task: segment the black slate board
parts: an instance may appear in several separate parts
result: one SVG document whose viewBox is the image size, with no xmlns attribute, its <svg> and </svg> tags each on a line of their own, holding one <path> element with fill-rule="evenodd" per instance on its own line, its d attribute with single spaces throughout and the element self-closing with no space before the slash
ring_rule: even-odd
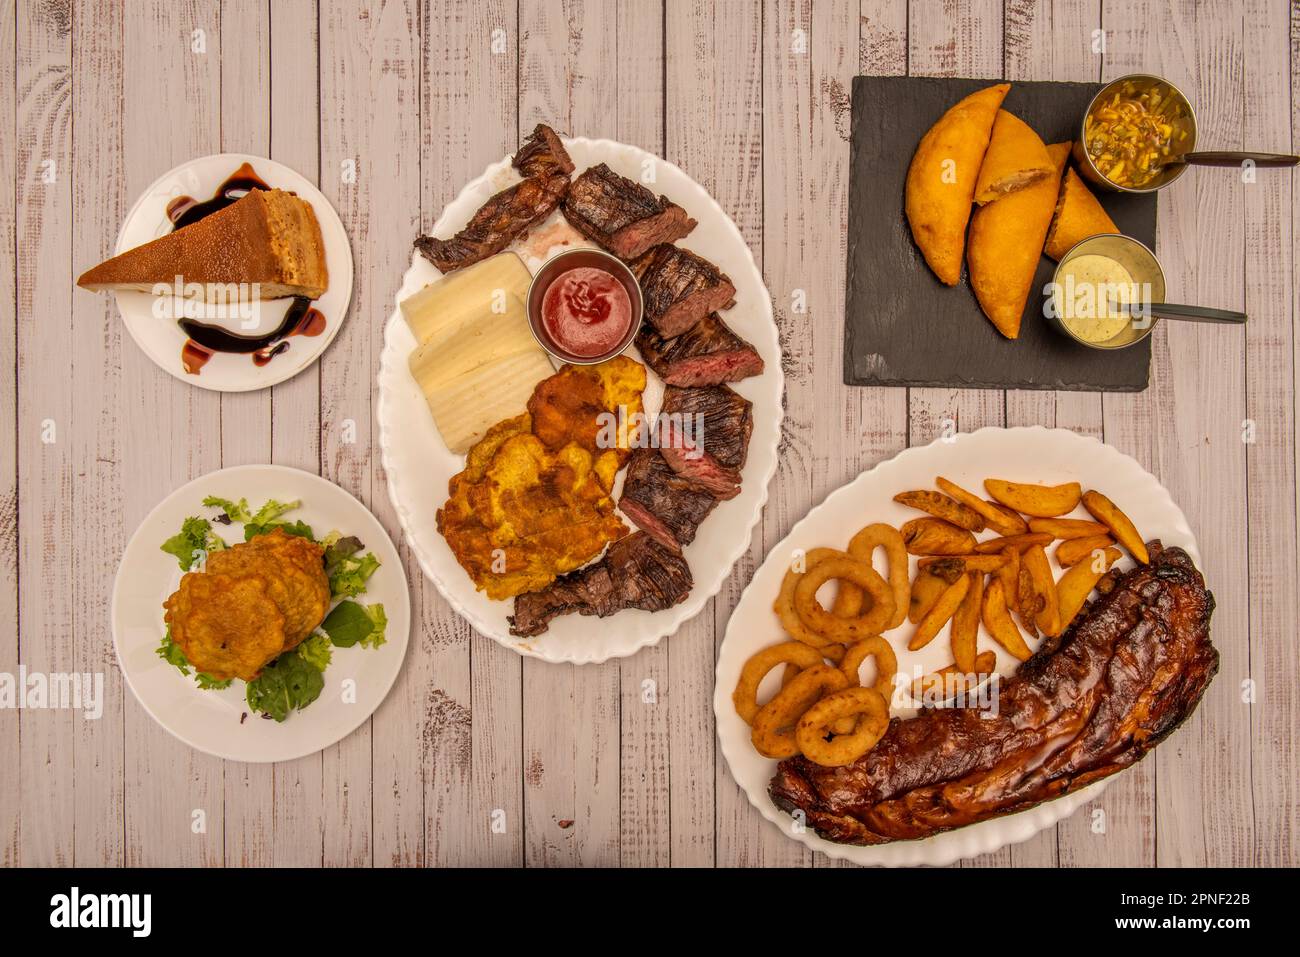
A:
<svg viewBox="0 0 1300 957">
<path fill-rule="evenodd" d="M 850 385 L 931 386 L 936 387 L 1050 389 L 1077 391 L 1142 391 L 1148 384 L 1150 339 L 1127 349 L 1107 352 L 1083 348 L 1054 329 L 1042 312 L 1044 298 L 1039 292 L 1051 279 L 1054 261 L 1042 257 L 1017 340 L 1005 340 L 984 316 L 965 277 L 954 288 L 943 285 L 930 270 L 913 241 L 904 212 L 904 191 L 907 169 L 920 138 L 953 103 L 996 80 L 907 77 L 856 77 L 853 84 L 844 381 Z M 1029 124 L 1048 144 L 1073 138 L 1084 110 L 1101 85 L 1096 83 L 1014 82 L 1002 106 Z M 1120 230 L 1155 249 L 1156 197 L 1094 191 Z"/>
</svg>

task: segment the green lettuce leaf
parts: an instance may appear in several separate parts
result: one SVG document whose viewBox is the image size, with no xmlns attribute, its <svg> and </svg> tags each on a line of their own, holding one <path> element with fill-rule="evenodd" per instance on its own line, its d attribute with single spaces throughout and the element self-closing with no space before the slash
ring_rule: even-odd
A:
<svg viewBox="0 0 1300 957">
<path fill-rule="evenodd" d="M 322 671 L 295 650 L 282 655 L 264 668 L 262 674 L 247 685 L 246 700 L 251 710 L 280 722 L 284 721 L 292 711 L 304 709 L 318 698 L 324 687 Z"/>
</svg>

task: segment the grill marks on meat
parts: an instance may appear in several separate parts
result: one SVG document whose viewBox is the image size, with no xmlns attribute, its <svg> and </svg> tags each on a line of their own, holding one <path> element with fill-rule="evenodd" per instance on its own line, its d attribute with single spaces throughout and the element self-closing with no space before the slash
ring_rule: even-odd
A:
<svg viewBox="0 0 1300 957">
<path fill-rule="evenodd" d="M 511 635 L 533 636 L 544 632 L 555 617 L 572 613 L 607 617 L 625 608 L 635 608 L 652 612 L 668 608 L 684 600 L 694 583 L 688 564 L 679 554 L 657 542 L 647 534 L 638 532 L 613 543 L 600 561 L 583 569 L 567 574 L 540 591 L 517 596 L 510 622 Z"/>
<path fill-rule="evenodd" d="M 579 232 L 620 258 L 634 259 L 656 244 L 671 242 L 688 234 L 697 224 L 682 208 L 661 195 L 657 198 L 645 187 L 614 172 L 602 163 L 586 170 L 574 180 L 562 206 L 565 217 Z"/>
<path fill-rule="evenodd" d="M 918 838 L 1023 809 L 1087 785 L 1138 761 L 1191 715 L 1218 667 L 1218 653 L 1210 642 L 1209 623 L 1215 601 L 1185 551 L 1150 543 L 1151 563 L 1118 576 L 1055 643 L 1049 642 L 1002 684 L 997 716 L 986 719 L 977 708 L 932 709 L 907 720 L 894 719 L 876 747 L 852 766 L 823 768 L 800 757 L 781 762 L 768 790 L 776 804 L 789 812 L 800 808 L 820 836 L 843 843 L 870 844 Z"/>
<path fill-rule="evenodd" d="M 641 285 L 644 303 L 644 317 L 662 337 L 672 338 L 685 332 L 710 313 L 725 308 L 734 300 L 735 288 L 730 279 L 711 263 L 689 251 L 670 244 L 659 244 L 629 264 Z"/>
<path fill-rule="evenodd" d="M 670 386 L 665 389 L 658 427 L 658 448 L 645 448 L 634 451 L 618 507 L 638 526 L 666 546 L 676 549 L 692 543 L 699 525 L 720 500 L 737 495 L 752 428 L 752 404 L 726 386 L 687 388 Z"/>
<path fill-rule="evenodd" d="M 726 385 L 705 387 L 684 387 L 670 386 L 665 389 L 661 412 L 686 416 L 703 415 L 703 429 L 693 438 L 701 444 L 704 452 L 722 466 L 739 471 L 744 466 L 753 425 L 751 403 Z"/>
<path fill-rule="evenodd" d="M 667 385 L 690 386 L 705 386 L 737 381 L 762 373 L 764 364 L 754 347 L 734 333 L 716 313 L 710 313 L 685 332 L 673 338 L 666 338 L 660 335 L 651 324 L 644 322 L 635 341 L 644 360 Z"/>
<path fill-rule="evenodd" d="M 618 508 L 640 528 L 665 547 L 675 551 L 692 542 L 699 526 L 718 504 L 718 499 L 695 483 L 677 474 L 656 448 L 641 448 L 632 452 Z"/>
<path fill-rule="evenodd" d="M 473 264 L 500 252 L 534 223 L 544 218 L 556 208 L 570 183 L 566 175 L 554 173 L 526 179 L 494 195 L 474 215 L 466 226 L 454 236 L 445 240 L 427 236 L 418 237 L 414 247 L 444 273 Z"/>
<path fill-rule="evenodd" d="M 741 478 L 739 469 L 725 466 L 704 449 L 702 437 L 692 436 L 668 419 L 662 421 L 659 435 L 661 455 L 673 472 L 695 483 L 719 499 L 726 500 L 739 495 Z"/>
<path fill-rule="evenodd" d="M 444 274 L 480 261 L 502 251 L 531 226 L 551 213 L 564 197 L 570 185 L 568 176 L 575 168 L 558 135 L 546 124 L 538 124 L 533 133 L 511 160 L 526 178 L 491 197 L 474 215 L 466 226 L 450 239 L 421 236 L 416 239 L 414 247 Z"/>
<path fill-rule="evenodd" d="M 552 175 L 556 173 L 567 175 L 572 173 L 575 167 L 560 139 L 553 129 L 544 124 L 539 123 L 529 138 L 521 147 L 512 160 L 512 165 L 526 177 Z"/>
</svg>

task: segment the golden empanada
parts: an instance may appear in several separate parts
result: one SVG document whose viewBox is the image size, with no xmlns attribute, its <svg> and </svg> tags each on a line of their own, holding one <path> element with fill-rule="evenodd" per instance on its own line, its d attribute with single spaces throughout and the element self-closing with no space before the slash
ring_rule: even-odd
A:
<svg viewBox="0 0 1300 957">
<path fill-rule="evenodd" d="M 914 240 L 932 270 L 944 284 L 955 285 L 960 277 L 966 230 L 980 167 L 987 149 L 996 114 L 1010 87 L 1009 83 L 1000 83 L 967 96 L 948 110 L 921 139 L 909 167 L 906 183 L 905 209 Z"/>
<path fill-rule="evenodd" d="M 971 223 L 968 256 L 970 283 L 983 311 L 1001 334 L 1010 339 L 1018 337 L 1022 317 L 1041 255 L 1054 208 L 1060 174 L 1068 159 L 1071 143 L 1065 142 L 1043 149 L 1053 164 L 1054 174 L 975 210 Z"/>
</svg>

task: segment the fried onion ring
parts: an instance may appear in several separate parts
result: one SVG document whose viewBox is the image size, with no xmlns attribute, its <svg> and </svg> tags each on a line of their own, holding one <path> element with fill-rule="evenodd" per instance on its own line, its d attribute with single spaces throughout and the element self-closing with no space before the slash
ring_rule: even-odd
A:
<svg viewBox="0 0 1300 957">
<path fill-rule="evenodd" d="M 875 523 L 865 527 L 855 534 L 848 544 L 847 551 L 851 555 L 870 564 L 875 548 L 880 547 L 885 548 L 888 564 L 889 580 L 894 602 L 894 613 L 884 631 L 900 626 L 907 615 L 910 598 L 909 557 L 902 535 L 896 528 L 884 523 Z M 848 583 L 842 583 L 841 588 L 845 587 Z"/>
<path fill-rule="evenodd" d="M 819 563 L 827 559 L 848 557 L 846 552 L 829 548 L 808 549 L 804 556 L 804 572 L 797 571 L 792 568 L 787 569 L 773 607 L 784 629 L 791 638 L 817 648 L 823 648 L 833 642 L 817 633 L 802 621 L 795 609 L 793 601 L 795 589 L 802 577 Z M 853 609 L 855 616 L 861 605 L 860 591 L 857 607 Z M 841 595 L 847 583 L 841 582 Z"/>
<path fill-rule="evenodd" d="M 760 684 L 771 669 L 782 663 L 801 669 L 823 664 L 822 652 L 799 641 L 790 641 L 762 649 L 745 662 L 732 697 L 737 714 L 748 724 L 752 723 L 760 708 L 756 698 Z"/>
<path fill-rule="evenodd" d="M 843 642 L 880 634 L 893 618 L 895 609 L 892 591 L 881 576 L 866 561 L 848 556 L 826 559 L 811 567 L 796 583 L 793 600 L 794 608 L 801 621 L 824 642 Z M 817 601 L 816 593 L 823 584 L 832 579 L 843 579 L 862 588 L 871 599 L 870 609 L 864 614 L 850 618 L 840 618 L 823 608 Z"/>
<path fill-rule="evenodd" d="M 872 687 L 888 700 L 893 690 L 893 680 L 897 670 L 897 658 L 891 645 L 881 636 L 871 636 L 849 647 L 839 667 L 852 687 L 860 685 L 859 668 L 868 657 L 876 657 L 877 675 Z"/>
<path fill-rule="evenodd" d="M 800 750 L 795 738 L 794 728 L 805 712 L 821 698 L 824 693 L 838 691 L 846 687 L 847 681 L 839 669 L 821 663 L 803 670 L 767 704 L 759 710 L 753 721 L 751 740 L 756 750 L 766 758 L 781 759 L 795 756 Z"/>
<path fill-rule="evenodd" d="M 889 727 L 889 714 L 887 700 L 875 689 L 856 687 L 834 692 L 811 705 L 798 720 L 794 736 L 799 750 L 808 760 L 823 766 L 838 767 L 853 763 L 873 748 Z M 840 720 L 857 715 L 856 726 L 850 733 L 827 738 L 830 728 Z"/>
<path fill-rule="evenodd" d="M 881 636 L 872 636 L 849 647 L 839 665 L 849 684 L 849 688 L 860 685 L 859 668 L 868 657 L 875 657 L 877 669 L 876 680 L 872 686 L 887 702 L 891 700 L 894 690 L 894 677 L 897 671 L 897 659 L 891 645 Z M 847 734 L 853 731 L 856 721 L 852 716 L 839 719 L 832 727 L 835 734 Z"/>
</svg>

